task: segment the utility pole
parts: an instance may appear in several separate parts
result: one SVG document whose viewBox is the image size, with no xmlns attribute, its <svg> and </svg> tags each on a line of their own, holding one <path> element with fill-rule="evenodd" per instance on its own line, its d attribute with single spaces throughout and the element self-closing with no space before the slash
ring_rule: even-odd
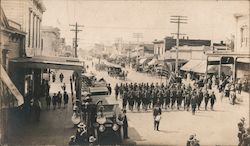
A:
<svg viewBox="0 0 250 146">
<path fill-rule="evenodd" d="M 180 24 L 186 24 L 187 22 L 186 23 L 187 19 L 187 16 L 171 16 L 170 21 L 172 23 L 177 23 L 177 33 L 170 33 L 176 35 L 177 35 L 176 44 L 176 56 L 175 69 L 175 73 L 179 72 L 178 71 L 178 59 L 179 43 L 179 37 L 180 35 L 184 35 L 186 34 L 181 34 L 180 31 Z"/>
<path fill-rule="evenodd" d="M 85 27 L 83 25 L 79 25 L 78 26 L 77 21 L 75 25 L 69 25 L 75 27 L 75 28 L 70 30 L 70 31 L 74 31 L 75 33 L 75 38 L 73 39 L 74 45 L 73 46 L 75 49 L 75 56 L 77 59 L 77 54 L 78 40 L 78 32 L 83 31 L 78 28 L 81 27 Z"/>
</svg>

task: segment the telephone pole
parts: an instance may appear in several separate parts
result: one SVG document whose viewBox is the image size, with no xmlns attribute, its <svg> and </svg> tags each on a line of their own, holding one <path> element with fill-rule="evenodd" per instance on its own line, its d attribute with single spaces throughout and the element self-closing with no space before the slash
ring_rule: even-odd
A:
<svg viewBox="0 0 250 146">
<path fill-rule="evenodd" d="M 179 72 L 178 71 L 178 58 L 179 42 L 179 37 L 180 35 L 184 35 L 186 34 L 181 34 L 180 31 L 180 24 L 186 24 L 187 22 L 186 23 L 187 19 L 187 16 L 171 16 L 170 21 L 172 23 L 177 23 L 177 33 L 170 33 L 176 35 L 177 35 L 176 44 L 176 56 L 175 69 L 175 73 Z"/>
<path fill-rule="evenodd" d="M 75 49 L 75 56 L 77 59 L 77 54 L 78 40 L 78 32 L 83 31 L 78 28 L 81 27 L 85 27 L 83 25 L 79 25 L 78 26 L 77 21 L 75 25 L 71 25 L 71 24 L 69 25 L 74 27 L 76 28 L 69 30 L 75 32 L 75 38 L 73 40 L 74 44 L 73 42 L 74 45 L 73 46 Z"/>
</svg>

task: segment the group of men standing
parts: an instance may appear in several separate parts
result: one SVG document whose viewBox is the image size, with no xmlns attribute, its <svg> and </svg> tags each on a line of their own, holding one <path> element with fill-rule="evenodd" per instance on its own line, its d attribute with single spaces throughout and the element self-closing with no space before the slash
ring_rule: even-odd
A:
<svg viewBox="0 0 250 146">
<path fill-rule="evenodd" d="M 207 110 L 208 104 L 210 101 L 210 107 L 213 111 L 216 97 L 213 91 L 210 95 L 206 88 L 199 88 L 191 87 L 191 85 L 185 86 L 185 84 L 179 83 L 174 83 L 170 85 L 166 85 L 162 84 L 161 85 L 152 83 L 149 86 L 149 83 L 126 83 L 120 85 L 116 84 L 115 88 L 115 92 L 116 98 L 119 94 L 122 100 L 123 109 L 129 108 L 130 111 L 134 111 L 135 108 L 138 112 L 142 109 L 146 111 L 157 106 L 166 109 L 171 109 L 171 110 L 175 109 L 179 110 L 182 108 L 185 110 L 189 111 L 190 107 L 192 108 L 192 113 L 195 114 L 196 108 L 200 109 L 202 103 L 204 100 L 205 110 Z"/>
</svg>

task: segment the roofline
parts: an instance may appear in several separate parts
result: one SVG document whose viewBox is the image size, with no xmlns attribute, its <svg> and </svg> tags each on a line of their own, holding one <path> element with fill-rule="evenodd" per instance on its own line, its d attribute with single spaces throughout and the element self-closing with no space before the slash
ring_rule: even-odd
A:
<svg viewBox="0 0 250 146">
<path fill-rule="evenodd" d="M 6 25 L 6 27 L 3 27 L 3 30 L 13 33 L 17 33 L 22 35 L 26 35 L 27 33 L 17 29 L 18 28 L 15 28 L 9 25 L 9 21 L 10 21 L 19 25 L 20 25 L 20 24 L 14 21 L 7 18 L 4 11 L 3 10 L 1 6 L 0 5 L 1 13 L 1 17 L 3 17 L 3 18 L 5 22 L 4 22 Z"/>
</svg>

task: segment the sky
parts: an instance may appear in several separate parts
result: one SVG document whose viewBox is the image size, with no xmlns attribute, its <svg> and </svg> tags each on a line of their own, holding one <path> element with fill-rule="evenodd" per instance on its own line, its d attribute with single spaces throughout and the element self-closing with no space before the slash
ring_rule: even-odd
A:
<svg viewBox="0 0 250 146">
<path fill-rule="evenodd" d="M 96 0 L 92 1 L 88 0 L 43 0 L 47 10 L 43 13 L 43 25 L 58 27 L 61 31 L 61 37 L 65 37 L 68 45 L 72 45 L 72 40 L 75 34 L 69 30 L 74 28 L 68 25 L 77 23 L 84 26 L 79 34 L 79 47 L 85 49 L 89 49 L 96 43 L 103 43 L 110 46 L 118 38 L 122 38 L 123 42 L 136 42 L 136 38 L 133 37 L 133 33 L 142 33 L 142 37 L 139 41 L 147 42 L 151 42 L 156 39 L 161 40 L 166 36 L 170 36 L 177 31 L 177 24 L 170 23 L 170 16 L 176 15 L 187 16 L 187 24 L 180 24 L 180 32 L 186 34 L 191 39 L 208 39 L 218 43 L 221 40 L 225 40 L 235 33 L 236 24 L 235 21 L 234 14 L 249 14 L 249 1 L 245 0 L 238 1 L 234 0 L 229 1 L 215 0 L 184 0 L 180 1 L 174 0 L 161 0 L 157 1 L 146 0 L 142 1 L 130 0 L 119 1 L 111 0 Z"/>
</svg>

